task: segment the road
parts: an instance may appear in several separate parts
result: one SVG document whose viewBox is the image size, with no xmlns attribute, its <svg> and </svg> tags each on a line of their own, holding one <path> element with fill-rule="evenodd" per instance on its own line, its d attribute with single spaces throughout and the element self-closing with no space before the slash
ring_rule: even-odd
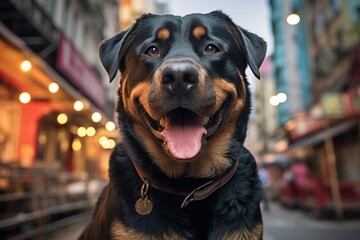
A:
<svg viewBox="0 0 360 240">
<path fill-rule="evenodd" d="M 264 240 L 342 240 L 355 240 L 360 239 L 360 219 L 356 220 L 345 220 L 340 222 L 335 220 L 318 220 L 313 218 L 300 210 L 291 210 L 285 209 L 277 204 L 271 202 L 269 211 L 263 211 L 264 231 Z M 52 240 L 75 240 L 81 233 L 87 222 L 80 222 L 58 230 L 48 235 L 47 239 Z"/>
</svg>

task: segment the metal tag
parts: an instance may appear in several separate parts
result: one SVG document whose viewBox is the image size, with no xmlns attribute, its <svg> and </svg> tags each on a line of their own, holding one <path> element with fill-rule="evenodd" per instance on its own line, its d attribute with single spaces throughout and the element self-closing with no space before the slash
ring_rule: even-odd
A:
<svg viewBox="0 0 360 240">
<path fill-rule="evenodd" d="M 152 202 L 147 198 L 141 198 L 137 200 L 135 204 L 135 209 L 137 213 L 144 216 L 150 214 L 152 212 L 153 206 Z"/>
</svg>

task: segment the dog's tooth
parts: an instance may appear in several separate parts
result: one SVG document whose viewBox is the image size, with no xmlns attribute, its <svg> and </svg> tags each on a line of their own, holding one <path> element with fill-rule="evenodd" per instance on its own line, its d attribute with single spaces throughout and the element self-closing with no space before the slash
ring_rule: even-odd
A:
<svg viewBox="0 0 360 240">
<path fill-rule="evenodd" d="M 166 126 L 166 119 L 165 118 L 161 118 L 160 121 L 159 121 L 161 126 L 164 127 Z"/>
<path fill-rule="evenodd" d="M 203 126 L 207 124 L 208 123 L 210 118 L 208 117 L 204 117 L 202 121 L 202 124 Z"/>
</svg>

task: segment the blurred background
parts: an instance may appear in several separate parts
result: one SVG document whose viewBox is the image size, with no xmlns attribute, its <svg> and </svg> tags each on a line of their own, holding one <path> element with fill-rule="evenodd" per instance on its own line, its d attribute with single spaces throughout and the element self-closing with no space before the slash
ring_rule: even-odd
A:
<svg viewBox="0 0 360 240">
<path fill-rule="evenodd" d="M 268 44 L 267 56 L 261 68 L 261 82 L 248 71 L 248 76 L 253 94 L 253 108 L 246 145 L 256 157 L 264 185 L 266 200 L 261 204 L 264 210 L 265 240 L 298 239 L 357 239 L 360 235 L 360 0 L 273 0 L 233 1 L 149 0 L 0 0 L 0 239 L 76 239 L 90 217 L 97 196 L 107 182 L 108 159 L 118 137 L 114 116 L 117 82 L 109 83 L 98 57 L 98 45 L 101 41 L 130 26 L 136 18 L 147 12 L 162 14 L 184 15 L 195 12 L 205 13 L 214 10 L 223 10 L 239 25 L 264 38 Z"/>
</svg>

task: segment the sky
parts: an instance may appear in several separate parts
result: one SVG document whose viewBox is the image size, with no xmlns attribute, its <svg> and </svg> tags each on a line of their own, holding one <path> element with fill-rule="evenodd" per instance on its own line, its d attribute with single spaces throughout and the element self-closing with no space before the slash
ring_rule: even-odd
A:
<svg viewBox="0 0 360 240">
<path fill-rule="evenodd" d="M 268 0 L 162 0 L 169 3 L 169 10 L 171 14 L 183 16 L 192 13 L 207 13 L 216 10 L 221 10 L 225 13 L 230 16 L 233 21 L 245 29 L 258 35 L 266 41 L 268 46 L 267 56 L 271 55 L 273 51 L 273 38 L 271 30 L 270 15 L 270 8 Z"/>
</svg>

